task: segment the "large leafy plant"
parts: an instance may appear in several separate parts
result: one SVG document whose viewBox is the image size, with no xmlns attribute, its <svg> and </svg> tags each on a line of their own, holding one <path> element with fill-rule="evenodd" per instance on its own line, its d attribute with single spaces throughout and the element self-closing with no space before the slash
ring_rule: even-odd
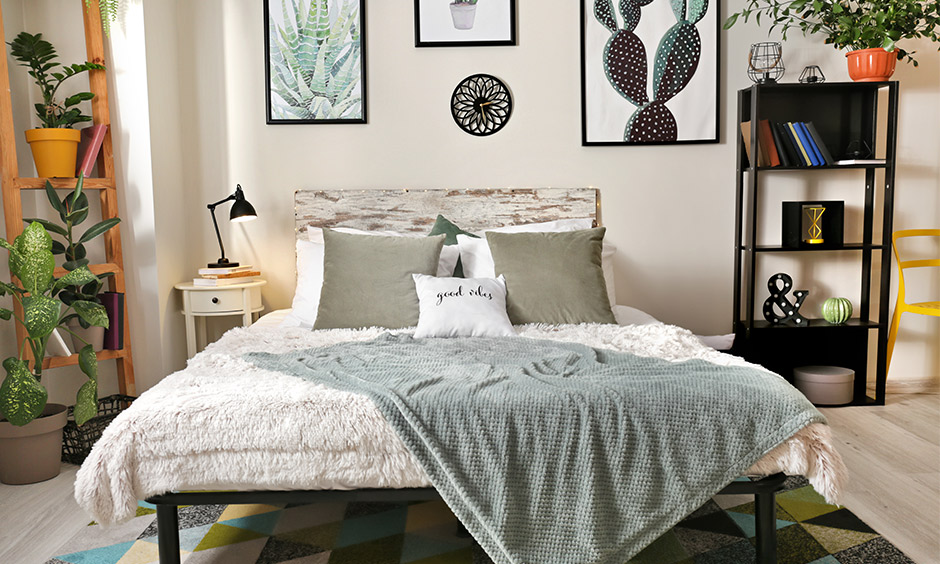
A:
<svg viewBox="0 0 940 564">
<path fill-rule="evenodd" d="M 23 218 L 26 223 L 38 222 L 50 233 L 61 237 L 63 241 L 53 240 L 51 252 L 55 255 L 64 255 L 65 261 L 62 266 L 69 272 L 88 265 L 86 243 L 103 234 L 121 222 L 120 218 L 109 218 L 92 225 L 79 236 L 75 231 L 78 226 L 85 222 L 88 216 L 89 204 L 87 196 L 83 191 L 83 175 L 79 174 L 75 189 L 60 200 L 50 182 L 46 181 L 45 191 L 48 199 L 53 208 L 58 214 L 61 224 L 40 218 Z M 70 305 L 75 301 L 85 301 L 101 304 L 98 294 L 101 289 L 103 279 L 114 274 L 106 273 L 80 285 L 70 285 L 62 289 L 59 296 L 64 305 Z M 87 328 L 89 323 L 79 315 L 80 325 Z M 64 320 L 77 316 L 73 314 Z"/>
<path fill-rule="evenodd" d="M 283 27 L 276 24 L 273 19 L 269 22 L 271 110 L 274 117 L 281 119 L 344 119 L 360 117 L 362 113 L 360 88 L 361 51 L 358 1 L 342 0 L 337 13 L 331 13 L 330 0 L 309 0 L 309 3 L 281 0 Z"/>
<path fill-rule="evenodd" d="M 0 282 L 0 297 L 8 295 L 21 306 L 22 317 L 17 316 L 13 310 L 0 306 L 0 320 L 14 320 L 25 328 L 26 332 L 17 356 L 7 358 L 2 363 L 7 375 L 0 386 L 0 414 L 14 425 L 25 425 L 40 416 L 48 400 L 48 392 L 42 384 L 42 365 L 48 340 L 56 327 L 68 331 L 63 325 L 70 309 L 91 325 L 107 327 L 108 318 L 103 305 L 76 299 L 68 307 L 58 298 L 62 290 L 70 286 L 81 286 L 97 279 L 87 266 L 78 267 L 59 278 L 54 277 L 55 260 L 52 252 L 53 240 L 39 222 L 33 222 L 11 243 L 0 237 L 0 246 L 9 252 L 10 283 Z M 74 414 L 78 425 L 97 415 L 97 359 L 91 345 L 85 345 L 78 354 L 79 367 L 88 379 L 77 392 Z M 32 367 L 26 355 L 27 347 L 32 358 Z"/>
<path fill-rule="evenodd" d="M 91 100 L 95 95 L 90 92 L 79 92 L 68 97 L 61 104 L 56 101 L 56 93 L 64 81 L 90 70 L 103 70 L 105 66 L 95 63 L 87 62 L 79 64 L 63 65 L 56 61 L 58 56 L 52 44 L 42 38 L 42 34 L 31 34 L 25 31 L 18 34 L 10 44 L 11 54 L 21 65 L 29 68 L 28 74 L 32 77 L 41 92 L 43 101 L 34 106 L 44 128 L 70 128 L 77 123 L 88 122 L 93 118 L 83 114 L 77 106 L 84 101 Z"/>
<path fill-rule="evenodd" d="M 917 66 L 917 61 L 911 56 L 915 53 L 897 47 L 897 42 L 906 39 L 928 38 L 935 42 L 940 41 L 938 30 L 940 23 L 940 0 L 747 0 L 746 8 L 729 16 L 724 25 L 724 29 L 730 29 L 742 16 L 745 23 L 752 15 L 760 26 L 762 19 L 770 25 L 769 31 L 779 28 L 785 40 L 788 29 L 799 28 L 804 35 L 822 33 L 826 36 L 824 42 L 840 49 L 856 50 L 881 47 L 890 52 L 896 50 L 898 59 L 905 59 Z"/>
</svg>

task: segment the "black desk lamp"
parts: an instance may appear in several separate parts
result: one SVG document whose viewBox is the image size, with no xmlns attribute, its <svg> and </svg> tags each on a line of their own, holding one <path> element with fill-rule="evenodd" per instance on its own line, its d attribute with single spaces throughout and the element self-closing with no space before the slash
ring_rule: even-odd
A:
<svg viewBox="0 0 940 564">
<path fill-rule="evenodd" d="M 230 221 L 235 222 L 240 222 L 249 221 L 257 218 L 256 212 L 252 205 L 245 199 L 241 186 L 238 184 L 235 192 L 222 200 L 211 204 L 207 206 L 210 211 L 221 252 L 221 257 L 217 262 L 208 264 L 208 268 L 214 268 L 235 267 L 239 266 L 239 262 L 231 262 L 225 257 L 224 248 L 215 215 L 215 208 L 219 205 L 230 200 L 234 200 L 230 213 Z"/>
</svg>

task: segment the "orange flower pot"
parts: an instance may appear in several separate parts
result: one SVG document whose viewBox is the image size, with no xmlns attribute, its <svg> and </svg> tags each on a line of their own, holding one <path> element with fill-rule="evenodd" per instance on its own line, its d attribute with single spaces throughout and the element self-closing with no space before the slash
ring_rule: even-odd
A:
<svg viewBox="0 0 940 564">
<path fill-rule="evenodd" d="M 846 54 L 849 75 L 852 80 L 860 82 L 874 82 L 887 81 L 893 74 L 897 61 L 897 53 L 885 51 L 882 47 L 851 51 Z"/>
<path fill-rule="evenodd" d="M 30 145 L 38 177 L 57 177 L 70 178 L 75 177 L 77 152 L 81 134 L 78 130 L 63 128 L 40 128 L 25 131 L 27 141 Z"/>
</svg>

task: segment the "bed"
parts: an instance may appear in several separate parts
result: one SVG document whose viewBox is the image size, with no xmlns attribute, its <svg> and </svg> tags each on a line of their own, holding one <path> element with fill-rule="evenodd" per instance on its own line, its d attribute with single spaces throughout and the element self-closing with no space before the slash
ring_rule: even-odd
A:
<svg viewBox="0 0 940 564">
<path fill-rule="evenodd" d="M 306 502 L 339 497 L 370 500 L 425 499 L 439 496 L 428 473 L 373 401 L 364 395 L 301 379 L 257 362 L 251 354 L 292 355 L 317 347 L 358 346 L 389 334 L 384 328 L 312 330 L 280 313 L 249 328 L 235 328 L 190 361 L 186 369 L 168 377 L 146 393 L 112 423 L 78 473 L 75 498 L 100 523 L 118 522 L 133 516 L 139 498 L 157 504 L 161 562 L 179 562 L 176 506 L 185 504 Z M 296 229 L 299 243 L 308 239 L 310 226 L 427 233 L 436 213 L 444 213 L 470 232 L 496 226 L 590 218 L 591 223 L 598 222 L 599 199 L 594 189 L 545 189 L 541 190 L 440 191 L 301 191 L 296 194 Z M 757 505 L 759 562 L 775 562 L 774 492 L 781 487 L 785 474 L 805 476 L 828 500 L 836 500 L 845 470 L 829 439 L 828 427 L 818 421 L 804 425 L 740 469 L 742 474 L 758 477 L 753 481 L 734 481 L 712 491 L 695 492 L 704 499 L 717 492 L 754 494 Z M 637 311 L 621 306 L 611 309 L 622 325 L 527 324 L 515 328 L 520 336 L 540 342 L 553 342 L 628 353 L 679 365 L 693 359 L 732 370 L 749 366 L 744 361 L 719 352 L 685 329 L 662 324 Z M 513 562 L 511 554 L 494 557 L 494 561 Z M 293 315 L 304 308 L 295 295 Z"/>
</svg>

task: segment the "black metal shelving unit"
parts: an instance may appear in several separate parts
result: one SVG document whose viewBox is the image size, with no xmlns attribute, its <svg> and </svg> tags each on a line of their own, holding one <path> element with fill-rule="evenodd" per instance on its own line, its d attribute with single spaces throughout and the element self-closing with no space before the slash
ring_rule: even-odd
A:
<svg viewBox="0 0 940 564">
<path fill-rule="evenodd" d="M 864 140 L 875 154 L 884 154 L 884 162 L 875 164 L 832 165 L 813 167 L 757 166 L 747 159 L 741 128 L 737 127 L 737 149 L 734 264 L 734 306 L 733 319 L 736 336 L 733 352 L 779 373 L 792 382 L 793 367 L 816 364 L 843 366 L 855 370 L 853 405 L 883 405 L 885 400 L 887 338 L 891 259 L 889 250 L 892 231 L 899 89 L 897 81 L 812 84 L 759 84 L 738 92 L 737 123 L 750 121 L 752 128 L 750 155 L 759 155 L 758 123 L 763 120 L 774 122 L 813 122 L 821 138 L 837 160 L 845 158 L 844 151 L 853 141 Z M 812 175 L 822 171 L 865 170 L 862 241 L 848 242 L 841 246 L 812 249 L 756 244 L 760 219 L 758 211 L 761 194 L 771 189 L 775 175 Z M 821 319 L 809 319 L 808 326 L 773 326 L 762 319 L 755 319 L 755 295 L 763 296 L 764 282 L 755 279 L 760 257 L 775 253 L 801 253 L 842 252 L 859 254 L 861 281 L 857 315 L 844 325 L 832 325 Z M 869 338 L 877 339 L 875 397 L 867 393 Z M 874 240 L 876 198 L 880 198 L 881 240 Z M 877 287 L 877 311 L 872 311 L 873 287 Z"/>
</svg>

